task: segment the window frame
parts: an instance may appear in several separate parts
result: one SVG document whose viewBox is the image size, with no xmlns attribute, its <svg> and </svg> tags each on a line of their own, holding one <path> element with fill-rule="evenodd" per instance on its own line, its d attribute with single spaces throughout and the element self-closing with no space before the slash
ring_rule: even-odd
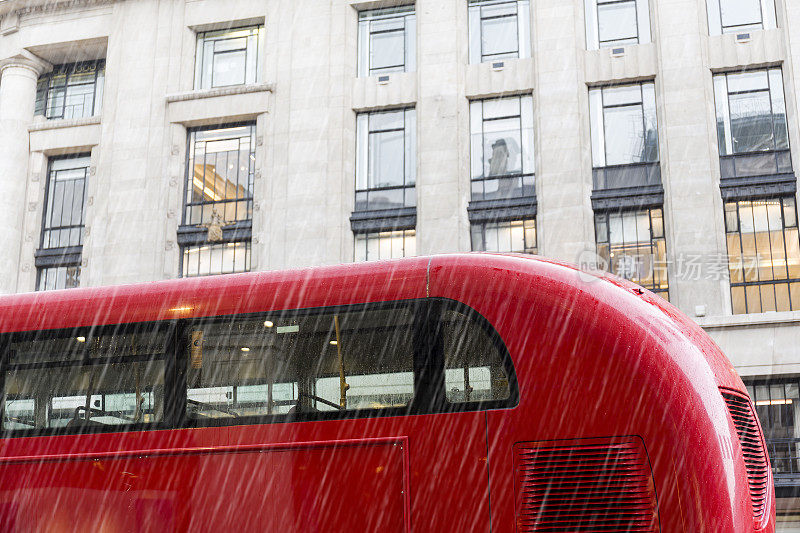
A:
<svg viewBox="0 0 800 533">
<path fill-rule="evenodd" d="M 261 64 L 265 55 L 264 22 L 257 24 L 252 24 L 221 29 L 202 31 L 196 33 L 195 61 L 193 90 L 210 90 L 261 83 L 263 76 L 263 68 Z M 250 76 L 248 70 L 248 53 L 249 47 L 246 43 L 244 49 L 240 49 L 220 52 L 222 54 L 234 52 L 238 50 L 244 50 L 245 54 L 244 63 L 243 82 L 224 85 L 214 85 L 213 77 L 214 73 L 214 62 L 217 52 L 213 50 L 210 65 L 210 72 L 204 72 L 205 46 L 206 40 L 216 40 L 235 39 L 235 37 L 230 37 L 219 39 L 215 37 L 205 37 L 209 34 L 220 34 L 221 38 L 225 31 L 229 34 L 246 30 L 255 30 L 255 39 L 256 39 L 254 64 L 255 72 Z M 209 85 L 205 85 L 207 75 L 209 79 Z M 249 39 L 252 34 L 243 38 Z"/>
<path fill-rule="evenodd" d="M 118 432 L 159 430 L 176 428 L 174 414 L 170 408 L 174 403 L 168 383 L 173 380 L 177 370 L 174 354 L 179 347 L 177 335 L 178 320 L 163 320 L 107 325 L 100 325 L 4 333 L 0 334 L 0 422 L 0 439 L 10 438 Z M 43 368 L 60 368 L 78 366 L 87 366 L 157 360 L 164 360 L 164 396 L 163 415 L 160 421 L 98 426 L 92 425 L 78 425 L 74 427 L 59 427 L 24 429 L 5 429 L 6 392 L 5 385 L 8 370 L 22 367 L 26 369 Z M 73 337 L 82 336 L 88 339 L 93 336 L 107 332 L 122 334 L 149 327 L 165 332 L 164 352 L 160 357 L 132 356 L 122 356 L 103 358 L 93 363 L 85 357 L 80 360 L 43 362 L 11 365 L 8 361 L 8 348 L 14 338 L 32 336 L 48 338 Z"/>
<path fill-rule="evenodd" d="M 644 44 L 652 42 L 652 26 L 650 18 L 650 9 L 649 0 L 584 0 L 585 27 L 586 45 L 587 50 L 599 50 L 604 48 L 621 47 L 638 44 Z M 611 5 L 622 5 L 625 4 L 633 4 L 635 16 L 635 34 L 631 37 L 619 39 L 601 39 L 600 30 L 600 6 Z"/>
<path fill-rule="evenodd" d="M 408 228 L 404 229 L 395 229 L 380 231 L 359 232 L 354 234 L 354 262 L 360 262 L 386 260 L 401 257 L 412 257 L 416 256 L 416 228 Z M 380 250 L 378 258 L 369 258 L 370 240 L 377 240 L 379 249 L 382 238 L 394 239 L 398 237 L 402 238 L 402 250 L 403 252 L 401 256 L 395 256 L 390 253 L 390 257 L 380 257 Z M 366 240 L 364 244 L 365 248 L 365 253 L 363 259 L 359 254 L 360 240 Z M 412 251 L 408 253 L 408 242 L 410 239 L 414 242 Z"/>
<path fill-rule="evenodd" d="M 535 216 L 524 216 L 522 217 L 506 220 L 496 220 L 475 221 L 470 224 L 470 234 L 472 251 L 480 252 L 513 253 L 538 254 L 538 242 L 537 221 Z M 517 223 L 522 224 L 523 241 L 526 241 L 526 230 L 531 230 L 533 234 L 533 244 L 531 248 L 520 250 L 487 250 L 486 244 L 487 240 L 486 235 L 487 227 L 491 225 L 509 225 Z M 476 247 L 476 233 L 479 232 L 483 246 Z M 525 227 L 528 222 L 532 222 L 532 227 Z"/>
<path fill-rule="evenodd" d="M 168 320 L 36 331 L 37 335 L 75 335 L 77 331 L 116 330 L 126 331 L 149 325 L 166 329 L 168 333 L 165 341 L 164 392 L 163 421 L 154 423 L 25 429 L 19 430 L 0 429 L 0 438 L 16 438 L 40 436 L 68 435 L 172 429 L 356 419 L 438 414 L 443 415 L 460 412 L 512 409 L 520 403 L 519 385 L 514 363 L 508 350 L 499 333 L 480 313 L 465 304 L 452 299 L 430 297 L 424 298 L 312 308 L 289 309 L 273 311 L 210 316 Z M 263 320 L 265 316 L 310 316 L 316 314 L 344 313 L 375 309 L 396 308 L 409 305 L 414 315 L 413 366 L 415 391 L 413 400 L 406 407 L 307 412 L 197 420 L 186 416 L 187 385 L 186 374 L 190 360 L 187 335 L 193 322 L 207 322 L 211 320 L 250 319 Z M 501 400 L 483 400 L 455 403 L 446 400 L 444 356 L 442 345 L 442 334 L 438 332 L 439 316 L 446 310 L 454 310 L 466 315 L 473 325 L 478 325 L 489 337 L 499 356 L 508 380 L 509 397 Z M 0 397 L 5 398 L 5 377 L 7 369 L 8 345 L 13 337 L 27 332 L 0 333 Z M 4 416 L 5 401 L 0 406 L 0 416 Z"/>
<path fill-rule="evenodd" d="M 777 285 L 786 285 L 789 307 L 787 311 L 800 310 L 800 305 L 795 309 L 792 303 L 792 286 L 796 284 L 800 294 L 800 277 L 795 278 L 789 277 L 787 234 L 787 229 L 794 229 L 800 239 L 800 230 L 798 226 L 796 198 L 790 195 L 780 195 L 772 197 L 731 200 L 724 202 L 723 209 L 728 265 L 731 314 L 758 314 L 768 312 L 764 310 L 764 299 L 761 291 L 763 287 L 772 287 L 776 311 L 778 306 Z M 744 241 L 742 229 L 741 202 L 748 203 L 775 200 L 780 201 L 781 240 L 783 247 L 783 255 L 786 273 L 786 277 L 776 279 L 774 261 L 770 267 L 772 274 L 772 279 L 747 281 L 747 267 L 744 263 L 745 256 L 741 252 L 744 247 Z M 758 291 L 759 311 L 751 311 L 747 293 L 749 287 L 756 287 Z M 733 281 L 730 277 L 730 264 L 733 259 L 742 261 L 740 273 L 742 281 Z M 741 287 L 742 298 L 744 303 L 744 313 L 737 313 L 735 309 L 734 292 Z M 735 257 L 728 248 L 728 240 L 730 235 L 738 235 L 739 255 Z M 729 223 L 727 206 L 734 203 L 736 207 L 736 228 L 732 230 Z M 786 200 L 791 201 L 794 219 L 794 224 L 787 226 L 786 211 Z M 753 241 L 756 246 L 756 257 L 760 257 L 760 253 L 757 247 L 756 236 L 758 232 L 748 233 L 753 236 Z M 769 243 L 770 258 L 773 259 L 773 243 L 770 235 Z M 756 277 L 760 278 L 760 265 L 756 270 Z M 768 230 L 769 235 L 773 232 Z"/>
<path fill-rule="evenodd" d="M 523 59 L 531 57 L 531 23 L 530 4 L 529 0 L 469 0 L 468 7 L 469 64 L 477 64 L 495 61 L 503 61 L 511 59 Z M 484 54 L 483 45 L 484 21 L 514 16 L 517 29 L 517 42 L 516 51 L 503 52 L 492 54 Z M 483 8 L 503 4 L 516 4 L 516 15 L 502 15 L 483 18 Z"/>
<path fill-rule="evenodd" d="M 358 64 L 357 69 L 358 77 L 367 77 L 404 72 L 416 72 L 416 8 L 414 4 L 360 11 L 358 15 Z M 403 64 L 373 68 L 372 64 L 373 48 L 372 35 L 402 32 L 404 41 L 403 55 L 404 59 Z M 403 29 L 384 30 L 372 31 L 372 25 L 373 21 L 388 21 L 394 19 L 403 19 Z"/>
<path fill-rule="evenodd" d="M 711 36 L 715 36 L 733 33 L 755 31 L 773 29 L 777 28 L 777 12 L 775 0 L 751 0 L 758 3 L 761 19 L 758 23 L 754 23 L 725 26 L 722 17 L 722 3 L 726 0 L 706 0 L 708 29 Z"/>
<path fill-rule="evenodd" d="M 94 60 L 63 64 L 55 66 L 53 70 L 38 78 L 33 114 L 43 116 L 48 120 L 74 120 L 99 116 L 102 110 L 102 102 L 104 91 L 105 69 L 106 64 L 105 59 Z M 92 85 L 91 111 L 87 115 L 85 112 L 79 116 L 73 116 L 65 118 L 67 103 L 67 89 L 78 85 Z M 66 76 L 63 87 L 64 93 L 59 115 L 49 115 L 51 91 L 60 89 L 49 86 L 54 76 L 62 75 Z M 92 66 L 94 70 L 94 80 L 91 84 L 85 83 L 70 85 L 69 81 L 71 77 L 80 74 L 75 71 L 84 66 Z"/>
<path fill-rule="evenodd" d="M 610 236 L 610 216 L 619 216 L 624 218 L 625 214 L 646 212 L 648 218 L 649 236 L 648 240 L 638 240 L 630 242 L 623 241 L 621 245 L 617 245 L 618 249 L 627 250 L 633 248 L 649 247 L 650 255 L 653 259 L 652 272 L 652 283 L 644 284 L 638 280 L 630 280 L 669 301 L 669 275 L 667 267 L 668 259 L 665 218 L 663 206 L 645 206 L 638 208 L 629 208 L 617 210 L 606 210 L 595 213 L 594 221 L 595 241 L 597 249 L 597 256 L 607 263 L 607 271 L 615 275 L 628 279 L 623 275 L 611 270 L 612 264 L 610 260 L 612 248 Z M 654 211 L 660 211 L 661 217 L 661 234 L 657 237 L 653 229 Z M 660 268 L 656 261 L 658 257 L 657 250 L 659 241 L 663 243 L 664 248 L 663 267 Z M 607 247 L 609 256 L 607 258 L 601 251 L 601 246 Z M 666 283 L 666 288 L 660 288 L 659 282 L 663 279 Z M 605 229 L 601 232 L 603 225 Z"/>
<path fill-rule="evenodd" d="M 716 135 L 718 140 L 717 145 L 720 157 L 730 157 L 748 154 L 759 154 L 786 151 L 791 150 L 788 116 L 786 106 L 786 99 L 782 67 L 778 66 L 730 72 L 722 72 L 713 74 L 713 87 L 715 103 Z M 769 101 L 770 114 L 769 114 L 772 133 L 772 148 L 767 150 L 736 151 L 734 145 L 731 105 L 731 95 L 759 94 L 766 93 Z M 764 72 L 767 82 L 766 88 L 737 91 L 731 91 L 728 78 L 737 75 Z M 775 125 L 776 117 L 776 102 L 783 105 L 784 124 L 786 125 L 786 148 L 778 148 Z M 720 122 L 723 128 L 723 132 L 719 132 Z M 778 80 L 774 79 L 779 78 L 780 83 L 772 84 Z M 719 143 L 724 140 L 724 146 Z"/>
<path fill-rule="evenodd" d="M 417 124 L 415 107 L 404 107 L 356 114 L 356 144 L 355 197 L 354 212 L 365 212 L 416 207 L 417 151 Z M 382 185 L 370 186 L 377 178 L 371 174 L 370 136 L 401 131 L 403 135 L 403 185 Z M 403 205 L 393 205 L 370 207 L 370 195 L 378 192 L 401 190 L 403 194 Z M 395 128 L 371 129 L 370 122 L 371 117 L 402 112 L 403 128 Z M 358 206 L 362 203 L 363 207 Z"/>
<path fill-rule="evenodd" d="M 47 289 L 41 285 L 47 278 L 49 270 L 65 268 L 69 280 L 68 270 L 72 268 L 76 269 L 76 287 L 80 287 L 81 261 L 83 242 L 83 235 L 85 228 L 85 219 L 88 196 L 88 182 L 91 172 L 91 152 L 49 158 L 47 164 L 47 177 L 45 181 L 45 187 L 38 249 L 37 254 L 51 258 L 46 265 L 37 260 L 35 291 L 54 290 L 58 289 Z M 52 210 L 49 203 L 54 199 L 54 186 L 53 182 L 54 172 L 82 169 L 84 169 L 80 215 L 80 224 L 71 224 L 64 226 L 52 226 L 52 220 L 48 224 L 48 218 L 52 219 Z M 61 231 L 65 229 L 77 230 L 79 243 L 75 244 L 69 242 L 64 246 L 45 246 L 45 239 L 48 232 Z M 85 160 L 86 166 L 53 170 L 54 163 L 59 161 L 80 160 Z M 62 214 L 63 212 L 63 198 L 62 200 Z"/>
<path fill-rule="evenodd" d="M 210 242 L 204 237 L 192 243 L 179 243 L 179 277 L 197 277 L 250 271 L 252 267 L 252 233 L 251 229 L 254 206 L 254 196 L 257 151 L 257 124 L 254 120 L 203 126 L 187 129 L 186 144 L 184 187 L 181 206 L 181 228 L 202 228 L 205 209 L 210 209 L 224 216 L 226 206 L 233 205 L 236 214 L 234 220 L 221 219 L 223 228 L 232 227 L 238 229 L 231 238 L 226 238 L 217 242 Z M 250 138 L 249 143 L 248 158 L 250 162 L 244 176 L 249 196 L 231 199 L 190 201 L 193 189 L 194 168 L 197 164 L 195 133 L 201 132 L 239 128 L 248 128 Z M 212 274 L 184 275 L 185 265 L 185 255 L 190 248 L 237 243 L 247 242 L 245 261 L 247 263 L 244 271 L 237 270 Z M 244 203 L 246 212 L 249 216 L 245 218 L 238 218 L 239 204 Z M 198 207 L 202 210 L 199 220 L 194 220 L 191 214 L 192 209 Z M 240 144 L 239 157 L 243 154 L 240 141 L 247 136 L 243 135 L 230 139 L 238 139 Z M 204 166 L 207 152 L 204 145 L 202 150 Z M 237 186 L 241 186 L 238 179 L 241 175 L 237 172 Z M 215 209 L 221 206 L 222 213 Z M 208 143 L 208 140 L 199 142 Z"/>
<path fill-rule="evenodd" d="M 654 80 L 639 82 L 589 87 L 589 115 L 593 169 L 608 168 L 637 165 L 647 165 L 660 163 L 660 146 L 657 98 Z M 618 109 L 639 106 L 641 112 L 642 130 L 643 136 L 642 155 L 646 155 L 646 144 L 647 126 L 649 119 L 653 122 L 655 134 L 655 146 L 656 158 L 651 161 L 635 161 L 619 163 L 608 163 L 609 156 L 606 130 L 607 128 L 606 109 Z M 640 99 L 639 103 L 627 103 L 606 105 L 606 91 L 634 87 L 639 87 Z M 652 96 L 652 102 L 648 101 L 650 96 Z"/>
<path fill-rule="evenodd" d="M 534 197 L 536 184 L 536 150 L 534 108 L 532 94 L 521 94 L 496 98 L 470 100 L 470 197 L 472 201 Z M 518 119 L 520 142 L 519 152 L 520 162 L 520 171 L 508 172 L 504 174 L 492 175 L 486 172 L 487 163 L 485 159 L 486 145 L 486 132 L 487 123 L 505 121 L 511 119 Z M 521 181 L 520 194 L 495 198 L 486 198 L 486 183 L 495 180 L 500 188 L 503 181 L 517 180 Z M 516 100 L 518 112 L 516 115 L 506 115 L 487 118 L 484 109 L 485 104 L 501 101 L 508 102 Z M 475 176 L 474 169 L 479 163 L 481 167 L 481 176 Z M 530 168 L 526 168 L 526 163 L 529 159 Z M 476 192 L 479 185 L 482 192 Z M 476 115 L 480 111 L 480 118 Z"/>
</svg>

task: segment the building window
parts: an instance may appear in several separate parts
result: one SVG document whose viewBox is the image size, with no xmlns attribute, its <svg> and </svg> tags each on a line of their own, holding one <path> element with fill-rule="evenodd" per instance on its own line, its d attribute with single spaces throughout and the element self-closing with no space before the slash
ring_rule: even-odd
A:
<svg viewBox="0 0 800 533">
<path fill-rule="evenodd" d="M 415 109 L 358 114 L 357 119 L 357 154 L 355 210 L 360 211 L 412 207 L 416 205 L 415 179 L 416 175 L 416 124 Z"/>
<path fill-rule="evenodd" d="M 789 145 L 781 68 L 714 75 L 714 83 L 718 140 L 720 156 L 757 152 L 761 153 L 788 150 Z M 740 172 L 745 172 L 749 169 L 739 168 Z M 739 162 L 746 160 L 740 157 Z"/>
<path fill-rule="evenodd" d="M 416 19 L 413 5 L 401 7 L 365 11 L 359 12 L 359 38 L 358 45 L 359 49 L 358 70 L 360 77 L 397 72 L 410 72 L 415 70 L 416 60 Z"/>
<path fill-rule="evenodd" d="M 732 305 L 733 314 L 778 311 L 800 310 L 800 247 L 795 202 L 793 197 L 756 200 L 742 200 L 725 203 L 725 217 Z"/>
<path fill-rule="evenodd" d="M 202 224 L 210 222 L 214 211 L 227 223 L 251 219 L 253 199 L 252 191 L 255 168 L 255 124 L 244 125 L 210 129 L 197 129 L 189 131 L 189 148 L 187 172 L 187 192 L 184 216 L 184 224 Z"/>
<path fill-rule="evenodd" d="M 609 271 L 642 286 L 667 299 L 668 293 L 666 250 L 662 208 L 651 208 L 611 212 L 595 213 L 595 224 L 598 255 Z"/>
<path fill-rule="evenodd" d="M 795 377 L 764 380 L 756 380 L 746 383 L 748 392 L 755 405 L 756 412 L 762 427 L 768 450 L 772 469 L 777 484 L 785 485 L 786 478 L 793 483 L 800 470 L 800 423 L 800 411 L 800 381 Z"/>
<path fill-rule="evenodd" d="M 478 251 L 523 253 L 537 254 L 536 225 L 535 219 L 516 220 L 496 222 L 473 223 L 471 229 L 472 251 Z"/>
<path fill-rule="evenodd" d="M 190 277 L 241 272 L 246 272 L 250 270 L 251 241 L 229 242 L 214 244 L 205 244 L 197 246 L 183 246 L 182 271 L 182 277 Z"/>
<path fill-rule="evenodd" d="M 647 43 L 651 41 L 650 30 L 649 7 L 648 0 L 585 0 L 585 12 L 587 48 L 591 50 L 595 50 L 600 48 L 642 43 Z"/>
<path fill-rule="evenodd" d="M 35 102 L 35 115 L 43 115 L 48 119 L 70 119 L 90 117 L 100 114 L 101 110 L 104 80 L 104 70 L 105 62 L 101 60 L 56 66 L 51 72 L 39 78 Z"/>
<path fill-rule="evenodd" d="M 534 149 L 533 126 L 533 104 L 531 95 L 516 97 L 474 101 L 470 103 L 471 137 L 471 192 L 472 200 L 484 200 L 534 196 Z"/>
<path fill-rule="evenodd" d="M 707 0 L 709 31 L 710 35 L 719 35 L 723 33 L 730 33 L 773 28 L 777 27 L 776 13 L 774 0 Z"/>
<path fill-rule="evenodd" d="M 530 58 L 530 9 L 528 0 L 518 0 L 514 1 L 502 0 L 471 0 L 468 7 L 470 45 L 469 50 L 470 64 L 513 58 Z"/>
<path fill-rule="evenodd" d="M 90 164 L 90 155 L 82 155 L 52 159 L 49 164 L 40 246 L 36 253 L 37 277 L 37 290 L 71 288 L 79 286 L 84 227 L 84 209 L 87 195 L 86 185 Z"/>
<path fill-rule="evenodd" d="M 653 81 L 638 84 L 612 87 L 594 88 L 589 91 L 593 165 L 595 167 L 657 162 L 659 158 L 655 92 Z"/>
<path fill-rule="evenodd" d="M 253 202 L 253 183 L 255 171 L 255 124 L 243 124 L 190 130 L 188 144 L 186 195 L 183 224 L 179 230 L 179 241 L 182 247 L 182 275 L 186 277 L 246 271 L 250 269 L 250 245 Z"/>
<path fill-rule="evenodd" d="M 263 25 L 256 26 L 198 33 L 195 74 L 195 89 L 203 89 L 257 83 L 260 79 L 260 57 L 263 57 Z"/>
<path fill-rule="evenodd" d="M 416 256 L 416 233 L 414 229 L 407 230 L 400 230 L 358 234 L 355 235 L 355 261 L 365 261 L 380 260 Z"/>
</svg>

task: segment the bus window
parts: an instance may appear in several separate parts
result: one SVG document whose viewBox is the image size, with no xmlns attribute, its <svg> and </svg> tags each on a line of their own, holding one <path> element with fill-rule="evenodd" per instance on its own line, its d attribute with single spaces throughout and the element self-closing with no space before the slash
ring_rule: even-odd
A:
<svg viewBox="0 0 800 533">
<path fill-rule="evenodd" d="M 447 309 L 442 312 L 441 327 L 445 366 L 445 383 L 447 400 L 452 403 L 477 402 L 508 399 L 510 395 L 509 381 L 501 352 L 488 333 L 477 320 L 457 309 Z"/>
<path fill-rule="evenodd" d="M 286 414 L 405 407 L 412 399 L 414 390 L 412 332 L 413 312 L 408 304 L 388 308 L 367 306 L 338 312 L 282 314 L 273 316 L 237 316 L 198 321 L 190 324 L 187 381 L 187 416 L 191 419 L 216 418 L 236 418 L 245 416 Z"/>
<path fill-rule="evenodd" d="M 15 334 L 6 338 L 2 427 L 6 430 L 12 430 L 156 423 L 163 420 L 164 368 L 168 325 L 148 326 L 128 330 L 107 328 L 90 331 L 46 332 Z"/>
</svg>

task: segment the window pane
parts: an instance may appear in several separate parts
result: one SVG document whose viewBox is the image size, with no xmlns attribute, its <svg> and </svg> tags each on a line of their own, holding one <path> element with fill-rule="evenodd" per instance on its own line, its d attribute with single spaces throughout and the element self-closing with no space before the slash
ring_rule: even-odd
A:
<svg viewBox="0 0 800 533">
<path fill-rule="evenodd" d="M 760 0 L 720 0 L 720 6 L 722 22 L 723 27 L 739 26 L 755 24 L 762 24 Z"/>
<path fill-rule="evenodd" d="M 197 246 L 187 246 L 183 248 L 183 277 L 189 277 L 250 271 L 250 241 L 244 242 L 209 244 Z"/>
<path fill-rule="evenodd" d="M 252 187 L 255 169 L 255 125 L 204 129 L 190 131 L 190 149 L 187 174 L 190 181 L 187 185 L 187 206 L 184 224 L 208 224 L 216 214 L 222 226 L 242 220 L 248 220 L 251 216 L 249 205 L 252 200 Z M 192 206 L 203 206 L 204 209 L 191 209 Z M 241 199 L 248 202 L 235 202 Z"/>
<path fill-rule="evenodd" d="M 159 422 L 163 419 L 164 377 L 164 363 L 166 332 L 148 326 L 146 330 L 109 330 L 105 333 L 93 334 L 79 330 L 69 334 L 41 332 L 13 336 L 9 352 L 12 356 L 5 378 L 5 390 L 7 401 L 13 405 L 11 417 L 7 411 L 3 428 L 12 430 L 42 428 L 100 426 Z M 121 359 L 109 364 L 102 360 L 113 357 Z"/>
<path fill-rule="evenodd" d="M 445 375 L 446 397 L 449 402 L 456 403 L 497 400 L 507 399 L 510 395 L 509 379 L 502 362 L 502 355 L 486 331 L 465 314 L 454 310 L 446 310 L 442 315 L 441 322 L 445 362 Z"/>
<path fill-rule="evenodd" d="M 484 18 L 482 21 L 482 53 L 484 57 L 491 56 L 495 57 L 516 56 L 518 51 L 518 33 L 516 16 L 505 16 L 500 18 L 486 19 L 484 14 Z M 514 10 L 516 12 L 516 5 L 514 3 Z"/>
<path fill-rule="evenodd" d="M 410 257 L 416 255 L 415 230 L 399 230 L 395 231 L 389 231 L 356 235 L 356 248 L 355 261 L 364 261 L 383 260 L 402 257 Z M 366 241 L 366 249 L 362 246 Z"/>
<path fill-rule="evenodd" d="M 370 186 L 375 187 L 400 186 L 404 185 L 404 131 L 393 131 L 371 134 L 369 140 L 369 174 L 371 179 Z"/>
<path fill-rule="evenodd" d="M 597 7 L 599 30 L 599 39 L 601 43 L 606 42 L 633 39 L 637 39 L 637 19 L 636 6 L 634 1 L 629 2 L 606 4 L 601 4 Z"/>
<path fill-rule="evenodd" d="M 363 409 L 380 409 L 406 406 L 414 395 L 413 362 L 413 314 L 409 305 L 385 309 L 375 309 L 306 315 L 281 315 L 252 318 L 237 317 L 194 323 L 186 341 L 191 347 L 187 380 L 188 392 L 187 415 L 193 419 L 236 418 L 244 416 Z"/>
<path fill-rule="evenodd" d="M 405 36 L 403 31 L 375 34 L 371 35 L 371 45 L 370 63 L 371 69 L 382 69 L 393 68 L 402 72 L 404 66 L 405 56 Z"/>
<path fill-rule="evenodd" d="M 264 26 L 255 27 L 216 31 L 198 34 L 196 67 L 195 72 L 195 88 L 203 89 L 258 82 L 259 47 L 258 42 Z"/>
<path fill-rule="evenodd" d="M 642 162 L 644 157 L 644 127 L 641 105 L 605 108 L 605 127 L 606 165 L 628 164 Z"/>
<path fill-rule="evenodd" d="M 738 153 L 759 151 L 774 149 L 772 116 L 769 95 L 767 91 L 753 93 L 731 94 L 729 100 L 731 119 L 731 128 L 734 152 Z"/>
</svg>

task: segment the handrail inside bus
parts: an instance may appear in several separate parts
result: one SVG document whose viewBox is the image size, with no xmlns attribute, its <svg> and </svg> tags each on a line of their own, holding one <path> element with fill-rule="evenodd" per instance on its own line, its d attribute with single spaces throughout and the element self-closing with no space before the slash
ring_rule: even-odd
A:
<svg viewBox="0 0 800 533">
<path fill-rule="evenodd" d="M 217 406 L 204 402 L 187 398 L 186 402 L 190 404 L 208 408 L 216 411 L 231 415 L 235 418 L 239 418 L 240 415 L 236 412 L 232 410 L 219 406 Z"/>
</svg>

